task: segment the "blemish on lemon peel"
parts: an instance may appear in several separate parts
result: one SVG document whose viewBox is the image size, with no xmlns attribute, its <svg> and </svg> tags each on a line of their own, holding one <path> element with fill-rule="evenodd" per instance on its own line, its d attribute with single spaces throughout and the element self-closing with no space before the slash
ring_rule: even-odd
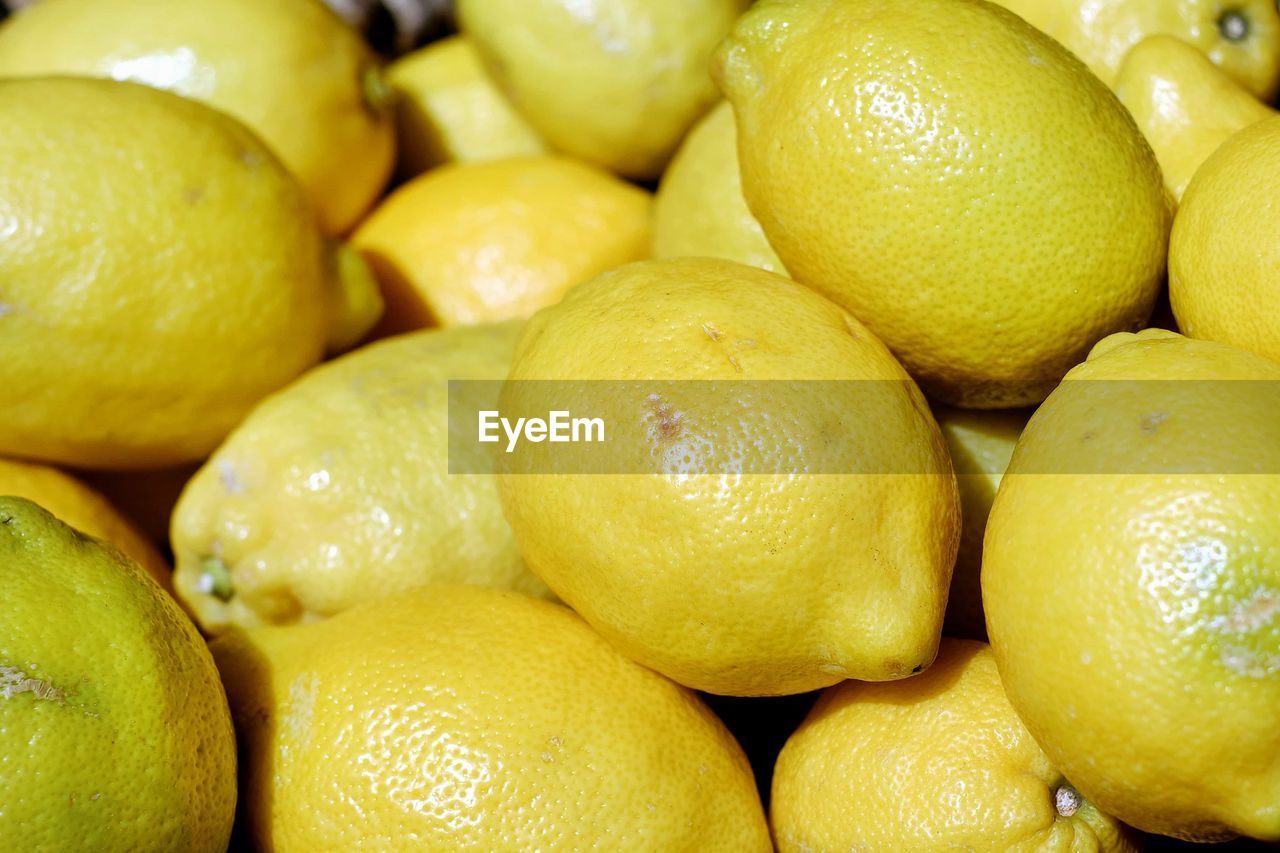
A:
<svg viewBox="0 0 1280 853">
<path fill-rule="evenodd" d="M 32 693 L 36 699 L 55 702 L 57 704 L 65 704 L 65 692 L 46 681 L 30 677 L 24 672 L 16 667 L 8 666 L 0 666 L 0 698 L 7 699 L 22 693 Z"/>
<path fill-rule="evenodd" d="M 1280 617 L 1280 591 L 1262 587 L 1246 600 L 1236 602 L 1227 614 L 1215 617 L 1207 623 L 1209 628 L 1224 634 L 1251 634 L 1259 631 Z"/>
<path fill-rule="evenodd" d="M 656 429 L 657 437 L 662 440 L 670 440 L 679 436 L 682 426 L 683 412 L 673 408 L 671 404 L 662 400 L 660 395 L 653 393 L 648 396 L 651 414 L 657 420 Z"/>
<path fill-rule="evenodd" d="M 1150 435 L 1155 433 L 1159 426 L 1167 420 L 1169 416 L 1167 412 L 1154 412 L 1143 415 L 1140 419 L 1140 427 L 1143 433 Z"/>
</svg>

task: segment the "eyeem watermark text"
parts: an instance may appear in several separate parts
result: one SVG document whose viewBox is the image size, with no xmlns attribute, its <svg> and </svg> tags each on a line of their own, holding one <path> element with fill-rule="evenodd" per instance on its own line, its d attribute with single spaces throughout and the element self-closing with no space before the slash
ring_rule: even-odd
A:
<svg viewBox="0 0 1280 853">
<path fill-rule="evenodd" d="M 549 412 L 547 418 L 533 417 L 520 417 L 513 420 L 501 416 L 497 410 L 483 410 L 478 412 L 478 441 L 482 443 L 498 443 L 504 434 L 506 439 L 505 453 L 512 453 L 521 439 L 534 443 L 546 441 L 553 443 L 588 443 L 605 441 L 605 421 L 600 417 L 574 417 L 566 410 L 554 410 Z"/>
</svg>

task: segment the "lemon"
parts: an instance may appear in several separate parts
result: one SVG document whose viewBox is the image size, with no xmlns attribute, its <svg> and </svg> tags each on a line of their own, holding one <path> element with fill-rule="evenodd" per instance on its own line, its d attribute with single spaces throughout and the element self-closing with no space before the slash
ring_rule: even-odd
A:
<svg viewBox="0 0 1280 853">
<path fill-rule="evenodd" d="M 213 642 L 246 752 L 245 812 L 258 847 L 280 851 L 412 848 L 506 850 L 607 847 L 614 849 L 768 851 L 768 833 L 746 758 L 723 726 L 693 694 L 621 656 L 566 608 L 505 590 L 442 586 L 367 604 L 320 624 L 236 631 Z"/>
<path fill-rule="evenodd" d="M 387 70 L 387 81 L 396 95 L 398 172 L 408 178 L 444 163 L 492 160 L 545 153 L 545 146 L 535 132 L 511 106 L 484 69 L 471 41 L 463 36 L 453 36 L 431 44 L 397 60 Z"/>
<path fill-rule="evenodd" d="M 218 632 L 232 625 L 281 624 L 325 618 L 366 600 L 388 596 L 431 582 L 477 582 L 545 595 L 546 587 L 526 571 L 501 511 L 492 477 L 451 475 L 450 462 L 463 467 L 464 457 L 449 452 L 449 380 L 501 379 L 506 373 L 519 327 L 507 324 L 415 333 L 376 343 L 316 369 L 258 406 L 189 482 L 175 511 L 173 529 L 177 592 L 207 632 Z"/>
<path fill-rule="evenodd" d="M 943 401 L 979 409 L 1035 403 L 1107 333 L 1140 327 L 1152 308 L 1163 272 L 1171 213 L 1155 158 L 1124 108 L 1111 92 L 1060 46 L 1003 9 L 974 0 L 763 0 L 744 15 L 717 53 L 717 75 L 737 114 L 744 195 L 791 276 L 840 303 L 882 338 L 925 389 Z"/>
<path fill-rule="evenodd" d="M 690 131 L 665 172 L 655 198 L 653 225 L 653 257 L 658 258 L 689 256 L 719 257 L 784 274 L 785 269 L 765 237 L 761 227 L 748 208 L 743 194 L 738 164 L 736 133 L 732 108 L 727 102 L 720 102 Z"/>
<path fill-rule="evenodd" d="M 1280 361 L 1280 326 L 1275 322 L 1280 311 L 1280 246 L 1275 238 L 1280 219 L 1275 200 L 1280 191 L 1280 116 L 1274 116 L 1235 133 L 1206 160 L 1189 185 L 1174 225 L 1169 258 L 1170 299 L 1180 328 L 1190 336 L 1234 345 Z"/>
<path fill-rule="evenodd" d="M 995 0 L 1066 46 L 1079 57 L 1108 85 L 1112 84 L 1128 50 L 1150 35 L 1170 35 L 1194 45 L 1224 71 L 1260 98 L 1269 99 L 1280 84 L 1280 17 L 1272 0 L 1176 0 L 1154 3 L 1143 0 L 1112 0 L 1100 3 L 1077 0 Z"/>
<path fill-rule="evenodd" d="M 260 135 L 300 180 L 327 233 L 343 233 L 374 202 L 390 172 L 394 157 L 394 130 L 388 92 L 374 58 L 358 35 L 316 0 L 46 0 L 21 11 L 0 28 L 0 76 L 74 74 L 143 83 L 203 101 L 238 118 Z"/>
<path fill-rule="evenodd" d="M 855 850 L 864 852 L 981 850 L 1028 851 L 1132 851 L 1138 849 L 1117 822 L 1097 810 L 1065 781 L 1019 720 L 1004 693 L 992 653 L 985 644 L 968 640 L 944 639 L 935 662 L 923 675 L 887 684 L 846 683 L 827 689 L 780 753 L 775 769 L 770 820 L 779 851 Z"/>
<path fill-rule="evenodd" d="M 1239 833 L 1280 840 L 1280 572 L 1280 364 L 1228 346 L 1150 330 L 1106 338 L 1038 410 L 1023 433 L 996 498 L 984 542 L 982 589 L 991 644 L 1011 703 L 1056 767 L 1098 808 L 1140 829 L 1200 841 Z"/>
<path fill-rule="evenodd" d="M 37 504 L 69 526 L 85 534 L 104 541 L 117 548 L 126 556 L 138 564 L 163 587 L 171 588 L 169 566 L 148 540 L 100 494 L 71 476 L 52 467 L 0 458 L 0 494 L 22 497 Z"/>
<path fill-rule="evenodd" d="M 501 89 L 552 148 L 633 178 L 656 178 L 690 126 L 717 98 L 707 70 L 708 57 L 750 0 L 458 0 L 457 13 L 461 29 L 473 42 Z"/>
<path fill-rule="evenodd" d="M 378 207 L 353 236 L 352 245 L 361 251 L 381 280 L 388 307 L 381 332 L 398 332 L 436 324 L 446 326 L 525 318 L 542 307 L 558 302 L 569 287 L 606 269 L 648 255 L 650 194 L 594 167 L 560 157 L 531 157 L 445 166 L 402 186 Z"/>
<path fill-rule="evenodd" d="M 116 551 L 80 534 L 27 500 L 0 496 L 0 569 L 5 579 L 5 618 L 0 640 L 0 747 L 5 757 L 0 782 L 0 847 L 6 850 L 223 851 L 227 847 L 236 800 L 236 749 L 226 700 L 206 645 L 175 603 L 134 564 Z"/>
<path fill-rule="evenodd" d="M 0 453 L 96 468 L 164 467 L 204 457 L 256 401 L 320 359 L 328 341 L 348 341 L 375 320 L 379 306 L 371 283 L 345 291 L 339 284 L 338 265 L 316 230 L 299 187 L 271 154 L 243 125 L 201 104 L 139 85 L 81 78 L 31 78 L 0 81 L 0 145 L 7 152 L 0 178 L 5 205 L 0 220 L 0 333 L 0 385 L 12 401 L 0 426 Z"/>
<path fill-rule="evenodd" d="M 944 631 L 949 636 L 986 640 L 986 631 L 981 599 L 980 578 L 983 538 L 991 507 L 1001 480 L 1012 456 L 1016 442 L 1029 417 L 1028 410 L 990 411 L 958 409 L 939 405 L 933 411 L 947 445 L 956 475 L 961 505 L 962 527 L 958 552 L 949 593 Z"/>
<path fill-rule="evenodd" d="M 1114 87 L 1116 94 L 1132 114 L 1157 156 L 1167 187 L 1175 199 L 1181 199 L 1192 176 L 1208 156 L 1224 141 L 1240 129 L 1276 114 L 1189 44 L 1171 36 L 1150 36 L 1130 50 L 1119 69 Z"/>
<path fill-rule="evenodd" d="M 717 694 L 762 695 L 801 692 L 847 679 L 899 679 L 928 665 L 936 648 L 959 528 L 958 499 L 944 443 L 918 389 L 881 343 L 848 313 L 782 276 L 720 259 L 676 259 L 630 264 L 586 282 L 529 321 L 517 347 L 501 409 L 520 413 L 540 404 L 604 420 L 607 453 L 618 465 L 603 469 L 554 469 L 560 445 L 542 444 L 547 467 L 500 467 L 499 490 L 518 543 L 530 567 L 560 597 L 627 655 L 685 685 Z M 563 380 L 549 386 L 526 380 Z"/>
</svg>

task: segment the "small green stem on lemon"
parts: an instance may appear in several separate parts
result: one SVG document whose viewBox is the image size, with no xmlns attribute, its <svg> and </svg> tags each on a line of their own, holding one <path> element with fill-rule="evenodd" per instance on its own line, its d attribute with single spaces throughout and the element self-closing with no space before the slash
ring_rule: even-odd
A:
<svg viewBox="0 0 1280 853">
<path fill-rule="evenodd" d="M 1054 803 L 1057 813 L 1063 817 L 1071 817 L 1077 812 L 1083 803 L 1083 799 L 1077 790 L 1067 784 L 1062 784 L 1054 791 Z"/>
<path fill-rule="evenodd" d="M 208 557 L 202 563 L 202 571 L 199 581 L 199 588 L 201 592 L 212 595 L 225 603 L 230 600 L 234 593 L 230 570 L 221 560 L 215 557 Z"/>
<path fill-rule="evenodd" d="M 361 73 L 361 90 L 363 103 L 367 111 L 376 119 L 380 119 L 387 111 L 392 101 L 393 93 L 380 67 L 371 64 L 364 67 Z"/>
</svg>

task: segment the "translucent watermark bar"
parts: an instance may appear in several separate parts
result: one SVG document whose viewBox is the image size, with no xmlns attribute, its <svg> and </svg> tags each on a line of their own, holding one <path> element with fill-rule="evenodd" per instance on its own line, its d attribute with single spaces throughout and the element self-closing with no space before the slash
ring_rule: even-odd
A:
<svg viewBox="0 0 1280 853">
<path fill-rule="evenodd" d="M 524 380 L 453 380 L 448 383 L 449 469 L 452 474 L 845 475 L 946 474 L 939 464 L 923 398 L 911 383 L 885 380 Z M 1025 474 L 1280 474 L 1280 382 L 1249 380 L 1079 380 L 1062 383 L 1030 424 L 1036 452 L 1019 456 L 1018 472 Z"/>
</svg>

